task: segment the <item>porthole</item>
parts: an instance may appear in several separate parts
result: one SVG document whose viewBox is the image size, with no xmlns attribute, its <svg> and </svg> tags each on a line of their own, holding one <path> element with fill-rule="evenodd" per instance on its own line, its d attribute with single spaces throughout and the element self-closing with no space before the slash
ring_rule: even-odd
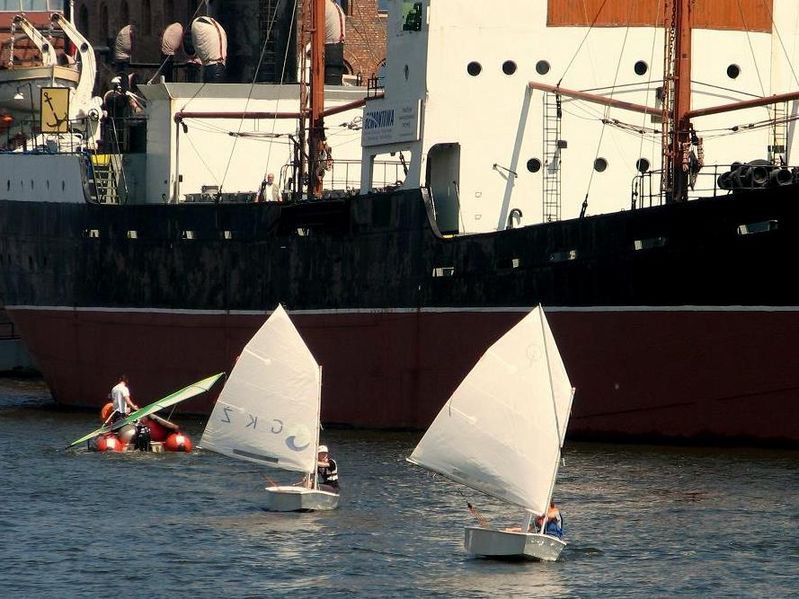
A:
<svg viewBox="0 0 799 599">
<path fill-rule="evenodd" d="M 640 173 L 644 173 L 648 171 L 650 167 L 650 163 L 648 159 L 644 158 L 641 158 L 636 161 L 636 168 Z"/>
<path fill-rule="evenodd" d="M 637 61 L 634 66 L 634 71 L 637 75 L 642 76 L 647 73 L 648 67 L 647 63 L 643 61 Z"/>
<path fill-rule="evenodd" d="M 514 61 L 508 60 L 503 63 L 502 68 L 503 72 L 507 75 L 512 75 L 517 71 L 517 66 Z"/>
<path fill-rule="evenodd" d="M 480 63 L 474 61 L 467 64 L 467 70 L 468 74 L 472 76 L 476 76 L 480 74 L 482 70 L 482 67 Z"/>
<path fill-rule="evenodd" d="M 534 173 L 538 172 L 541 168 L 542 164 L 540 160 L 536 158 L 532 158 L 528 160 L 526 165 L 529 172 Z"/>
<path fill-rule="evenodd" d="M 545 60 L 541 60 L 536 63 L 536 72 L 541 75 L 545 75 L 550 71 L 551 67 L 549 62 Z"/>
<path fill-rule="evenodd" d="M 727 67 L 727 76 L 731 79 L 737 79 L 740 74 L 741 69 L 738 65 L 732 64 Z"/>
<path fill-rule="evenodd" d="M 594 162 L 594 170 L 598 172 L 603 172 L 608 168 L 608 163 L 606 159 L 602 158 L 597 158 Z"/>
</svg>

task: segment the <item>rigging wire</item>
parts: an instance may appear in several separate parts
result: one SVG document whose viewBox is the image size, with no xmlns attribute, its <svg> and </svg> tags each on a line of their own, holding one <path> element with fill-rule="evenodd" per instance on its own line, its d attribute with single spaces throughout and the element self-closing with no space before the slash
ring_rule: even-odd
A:
<svg viewBox="0 0 799 599">
<path fill-rule="evenodd" d="M 559 87 L 569 70 L 579 54 L 589 35 L 593 30 L 594 27 L 608 0 L 603 0 L 602 4 L 596 12 L 593 19 L 584 36 L 561 75 L 560 79 L 558 81 L 557 86 Z M 586 0 L 583 0 L 583 9 L 585 20 L 588 21 L 588 16 L 587 11 Z"/>
<path fill-rule="evenodd" d="M 649 66 L 645 97 L 645 105 L 649 105 L 650 96 L 650 92 L 652 88 L 654 70 Z M 652 28 L 652 40 L 649 64 L 654 66 L 655 54 L 655 50 L 657 41 L 656 26 Z M 658 2 L 655 17 L 655 24 L 659 23 L 661 17 L 665 23 L 665 5 Z M 642 132 L 640 136 L 638 156 L 642 157 L 644 152 L 644 142 L 645 138 Z M 651 117 L 646 114 L 641 114 L 641 131 L 645 129 L 647 120 Z M 661 16 L 660 9 L 662 5 L 664 8 L 664 14 Z M 639 166 L 636 162 L 636 170 L 639 171 Z"/>
<path fill-rule="evenodd" d="M 766 94 L 764 85 L 762 79 L 760 70 L 753 46 L 750 29 L 746 21 L 743 9 L 741 4 L 741 0 L 737 0 L 737 4 L 740 17 L 744 27 L 744 30 L 757 77 L 763 97 Z"/>
<path fill-rule="evenodd" d="M 580 212 L 580 218 L 584 217 L 588 207 L 588 200 L 596 171 L 594 167 L 597 162 L 606 130 L 606 126 L 611 109 L 610 106 L 605 106 L 603 113 L 602 126 L 596 148 L 594 164 L 591 167 L 589 178 L 585 195 Z M 627 23 L 614 76 L 609 98 L 613 98 L 621 67 L 623 57 L 630 31 L 630 22 L 633 5 L 637 4 L 637 0 L 628 0 Z"/>
<path fill-rule="evenodd" d="M 267 46 L 272 37 L 272 33 L 278 10 L 281 5 L 283 0 L 278 0 L 272 13 L 262 45 L 260 56 L 248 90 L 248 94 L 244 106 L 243 112 L 247 111 L 263 61 L 266 51 Z M 229 171 L 239 138 L 237 134 L 234 138 L 233 146 L 229 154 L 219 191 L 221 193 Z M 240 133 L 244 123 L 243 116 L 239 121 L 237 133 Z M 288 53 L 290 44 L 287 44 L 286 50 L 286 54 Z M 293 28 L 294 15 L 292 15 L 291 25 Z M 276 103 L 276 111 L 279 104 L 280 96 Z M 281 74 L 281 85 L 283 82 L 283 74 Z M 271 156 L 271 148 L 267 155 Z M 273 131 L 276 124 L 273 121 Z"/>
</svg>

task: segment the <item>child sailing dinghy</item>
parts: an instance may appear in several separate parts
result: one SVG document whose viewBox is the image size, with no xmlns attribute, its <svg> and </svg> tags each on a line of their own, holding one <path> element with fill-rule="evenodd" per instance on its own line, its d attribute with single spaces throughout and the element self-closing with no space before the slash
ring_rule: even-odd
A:
<svg viewBox="0 0 799 599">
<path fill-rule="evenodd" d="M 101 451 L 124 451 L 130 448 L 132 443 L 135 448 L 142 448 L 146 446 L 147 450 L 158 452 L 165 450 L 191 451 L 191 443 L 187 436 L 179 431 L 169 435 L 163 443 L 157 442 L 138 445 L 135 441 L 137 423 L 150 417 L 158 421 L 163 420 L 155 416 L 156 412 L 196 396 L 209 390 L 225 373 L 219 373 L 196 382 L 152 403 L 138 409 L 127 416 L 113 422 L 106 421 L 101 427 L 81 437 L 70 444 L 68 448 L 74 447 L 81 443 L 96 440 L 95 448 Z"/>
<path fill-rule="evenodd" d="M 542 308 L 538 306 L 486 351 L 443 407 L 407 461 L 442 475 L 454 481 L 526 510 L 521 528 L 500 530 L 485 525 L 465 527 L 465 549 L 476 556 L 499 558 L 525 558 L 547 561 L 556 561 L 566 543 L 558 537 L 540 532 L 528 532 L 534 515 L 543 515 L 540 531 L 546 530 L 546 516 L 556 477 L 574 392 Z"/>
<path fill-rule="evenodd" d="M 304 475 L 304 485 L 273 485 L 266 487 L 266 509 L 272 511 L 306 511 L 335 509 L 339 502 L 339 494 L 319 489 L 316 476 L 319 441 L 321 398 L 321 369 L 282 306 L 276 309 L 243 349 L 217 401 L 201 439 L 201 447 L 234 458 Z"/>
</svg>

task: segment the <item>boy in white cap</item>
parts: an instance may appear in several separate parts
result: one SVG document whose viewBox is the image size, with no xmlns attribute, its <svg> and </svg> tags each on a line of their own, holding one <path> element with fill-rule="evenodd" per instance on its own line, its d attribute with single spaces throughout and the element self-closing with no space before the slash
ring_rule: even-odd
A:
<svg viewBox="0 0 799 599">
<path fill-rule="evenodd" d="M 327 445 L 320 445 L 318 448 L 317 471 L 318 489 L 334 493 L 339 493 L 339 485 L 336 461 L 329 456 Z"/>
</svg>

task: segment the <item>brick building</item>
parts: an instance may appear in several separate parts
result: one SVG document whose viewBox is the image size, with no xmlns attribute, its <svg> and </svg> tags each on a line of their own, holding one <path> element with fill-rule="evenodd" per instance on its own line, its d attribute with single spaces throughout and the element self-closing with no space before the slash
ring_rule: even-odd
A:
<svg viewBox="0 0 799 599">
<path fill-rule="evenodd" d="M 377 74 L 385 62 L 386 52 L 386 38 L 387 16 L 386 11 L 382 9 L 383 2 L 376 0 L 340 0 L 340 4 L 346 16 L 346 36 L 344 58 L 348 73 L 352 75 L 360 75 L 364 81 L 369 77 Z"/>
</svg>

